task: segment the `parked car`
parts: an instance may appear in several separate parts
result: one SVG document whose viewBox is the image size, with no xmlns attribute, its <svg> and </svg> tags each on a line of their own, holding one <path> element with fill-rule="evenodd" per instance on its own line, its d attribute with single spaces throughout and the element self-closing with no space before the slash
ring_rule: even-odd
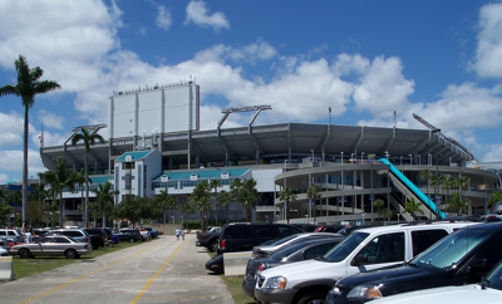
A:
<svg viewBox="0 0 502 304">
<path fill-rule="evenodd" d="M 475 303 L 492 304 L 496 304 L 501 303 L 502 295 L 502 261 L 487 276 L 485 280 L 478 284 L 474 284 L 458 286 L 452 286 L 435 288 L 403 293 L 375 300 L 370 303 L 374 304 L 435 304 L 439 303 L 444 304 L 471 304 Z"/>
<path fill-rule="evenodd" d="M 291 225 L 300 228 L 305 232 L 315 232 L 318 226 L 314 224 L 300 223 L 293 223 L 289 225 Z"/>
<path fill-rule="evenodd" d="M 19 230 L 13 229 L 1 228 L 0 231 L 0 238 L 5 239 L 7 239 L 14 243 L 21 243 L 25 241 L 25 236 L 18 231 Z"/>
<path fill-rule="evenodd" d="M 142 241 L 144 241 L 152 239 L 152 237 L 149 231 L 141 228 L 138 229 L 141 235 L 142 239 Z"/>
<path fill-rule="evenodd" d="M 336 238 L 341 240 L 345 237 L 339 234 L 324 232 L 311 232 L 309 233 L 302 233 L 291 235 L 276 241 L 270 244 L 264 245 L 254 246 L 252 253 L 252 259 L 258 259 L 265 258 L 273 254 L 279 250 L 288 246 L 299 242 L 308 241 L 315 239 L 330 238 Z"/>
<path fill-rule="evenodd" d="M 459 285 L 470 284 L 478 282 L 498 263 L 502 256 L 502 224 L 498 223 L 478 225 L 467 228 L 441 240 L 415 258 L 409 263 L 402 266 L 368 272 L 348 277 L 338 282 L 330 292 L 327 298 L 328 303 L 364 303 L 371 300 L 409 291 L 451 285 Z"/>
<path fill-rule="evenodd" d="M 331 225 L 327 225 L 323 224 L 325 225 L 318 225 L 316 229 L 315 228 L 315 232 L 328 232 L 337 233 L 341 229 L 345 227 L 345 225 L 339 224 Z"/>
<path fill-rule="evenodd" d="M 0 247 L 0 256 L 9 256 L 9 251 L 5 249 Z"/>
<path fill-rule="evenodd" d="M 157 238 L 158 236 L 158 231 L 153 229 L 154 228 L 148 227 L 143 227 L 142 229 L 146 230 L 150 232 L 151 238 Z"/>
<path fill-rule="evenodd" d="M 261 244 L 266 241 L 280 239 L 290 235 L 304 232 L 299 228 L 285 224 L 274 224 L 252 223 L 236 223 L 225 225 L 219 237 L 218 253 L 225 252 L 252 250 L 253 247 Z"/>
<path fill-rule="evenodd" d="M 223 228 L 219 226 L 214 226 L 216 227 L 212 227 L 206 231 L 201 233 L 197 234 L 197 238 L 196 245 L 199 246 L 203 246 L 207 248 L 207 249 L 211 251 L 216 252 L 218 248 L 218 242 L 219 236 Z"/>
<path fill-rule="evenodd" d="M 267 269 L 294 262 L 318 258 L 323 256 L 327 252 L 343 240 L 343 238 L 337 237 L 332 238 L 309 239 L 298 242 L 285 247 L 268 257 L 251 259 L 247 262 L 246 271 L 241 286 L 248 296 L 254 297 L 254 288 L 256 284 L 256 275 Z"/>
<path fill-rule="evenodd" d="M 106 235 L 105 231 L 103 229 L 95 228 L 87 228 L 83 230 L 88 234 L 90 242 L 91 245 L 93 250 L 97 250 L 100 247 L 104 247 L 105 243 Z"/>
<path fill-rule="evenodd" d="M 81 255 L 86 254 L 90 254 L 92 250 L 91 246 L 86 242 L 78 242 L 70 237 L 63 235 L 53 234 L 55 235 L 47 235 L 34 242 L 16 245 L 11 248 L 10 253 L 13 255 L 18 255 L 22 258 L 27 258 L 35 256 L 55 256 L 59 255 L 64 256 L 67 258 L 77 258 Z"/>
<path fill-rule="evenodd" d="M 89 243 L 90 241 L 89 235 L 83 229 L 65 228 L 61 228 L 59 229 L 49 230 L 45 235 L 45 236 L 58 234 L 60 235 L 64 235 L 70 237 L 77 242 L 80 242 Z"/>
<path fill-rule="evenodd" d="M 124 228 L 126 229 L 122 229 L 118 230 L 118 234 L 117 234 L 119 241 L 137 242 L 142 240 L 142 237 L 138 229 L 130 229 Z"/>
<path fill-rule="evenodd" d="M 353 274 L 361 272 L 401 264 L 412 259 L 416 254 L 421 252 L 446 235 L 469 225 L 480 224 L 473 222 L 458 222 L 454 223 L 441 221 L 425 224 L 404 224 L 364 228 L 354 231 L 342 242 L 324 255 L 322 259 L 305 261 L 280 266 L 265 270 L 258 277 L 255 293 L 255 297 L 261 302 L 268 303 L 272 302 L 281 303 L 300 303 L 325 299 L 329 291 L 336 281 Z"/>
</svg>

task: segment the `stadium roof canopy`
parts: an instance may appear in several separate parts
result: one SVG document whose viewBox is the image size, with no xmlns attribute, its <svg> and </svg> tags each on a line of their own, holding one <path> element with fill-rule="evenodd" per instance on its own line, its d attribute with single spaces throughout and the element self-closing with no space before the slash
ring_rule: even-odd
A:
<svg viewBox="0 0 502 304">
<path fill-rule="evenodd" d="M 447 165 L 454 163 L 464 166 L 467 161 L 473 160 L 472 156 L 431 130 L 371 127 L 365 126 L 349 126 L 318 124 L 283 123 L 277 124 L 221 129 L 219 135 L 216 129 L 212 130 L 171 133 L 161 135 L 156 134 L 145 137 L 114 138 L 111 142 L 99 143 L 91 147 L 89 158 L 89 167 L 93 170 L 108 170 L 108 159 L 112 161 L 127 151 L 144 150 L 146 146 L 159 147 L 163 157 L 168 157 L 172 162 L 181 166 L 188 163 L 187 152 L 191 151 L 191 163 L 195 162 L 196 157 L 201 162 L 211 163 L 228 161 L 232 162 L 262 160 L 266 162 L 284 162 L 314 155 L 326 161 L 339 160 L 343 153 L 344 159 L 355 158 L 366 158 L 373 154 L 375 158 L 388 156 L 394 162 L 402 160 L 426 164 L 429 160 L 435 165 Z M 83 167 L 83 144 L 73 146 L 61 146 L 45 147 L 40 150 L 44 165 L 50 169 L 54 169 L 57 158 L 61 156 L 66 158 L 68 165 L 77 168 Z"/>
</svg>

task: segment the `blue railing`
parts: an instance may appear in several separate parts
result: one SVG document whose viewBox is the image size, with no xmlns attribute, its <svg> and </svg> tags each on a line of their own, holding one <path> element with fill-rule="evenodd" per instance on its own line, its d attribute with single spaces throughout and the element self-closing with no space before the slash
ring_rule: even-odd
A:
<svg viewBox="0 0 502 304">
<path fill-rule="evenodd" d="M 439 210 L 434 202 L 431 200 L 414 184 L 386 158 L 382 158 L 378 160 L 378 161 L 384 164 L 389 165 L 391 172 L 411 191 L 425 204 L 426 204 L 431 211 L 432 211 L 442 219 L 446 217 L 445 213 Z"/>
</svg>

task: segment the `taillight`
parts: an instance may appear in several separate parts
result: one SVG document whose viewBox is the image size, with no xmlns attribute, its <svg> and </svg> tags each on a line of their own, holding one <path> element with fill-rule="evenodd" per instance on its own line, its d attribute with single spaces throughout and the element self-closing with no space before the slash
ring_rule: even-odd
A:
<svg viewBox="0 0 502 304">
<path fill-rule="evenodd" d="M 84 238 L 84 242 L 88 242 L 88 238 Z"/>
<path fill-rule="evenodd" d="M 265 269 L 265 265 L 264 264 L 260 264 L 259 268 L 258 266 L 257 274 L 261 274 L 261 271 Z"/>
<path fill-rule="evenodd" d="M 224 250 L 225 250 L 226 246 L 226 242 L 224 238 L 221 242 L 221 249 Z"/>
</svg>

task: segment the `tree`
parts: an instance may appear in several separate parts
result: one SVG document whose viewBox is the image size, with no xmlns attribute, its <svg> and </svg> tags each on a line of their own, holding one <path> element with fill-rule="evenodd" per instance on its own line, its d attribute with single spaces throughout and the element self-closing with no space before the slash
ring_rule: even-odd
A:
<svg viewBox="0 0 502 304">
<path fill-rule="evenodd" d="M 430 200 L 429 187 L 430 181 L 432 177 L 433 176 L 431 171 L 429 170 L 422 170 L 420 174 L 420 179 L 427 182 L 426 186 L 427 198 L 429 202 Z"/>
<path fill-rule="evenodd" d="M 492 208 L 493 205 L 498 202 L 502 202 L 502 193 L 500 192 L 493 192 L 492 196 L 488 201 L 488 208 Z"/>
<path fill-rule="evenodd" d="M 242 198 L 243 186 L 242 180 L 239 178 L 235 178 L 230 184 L 230 191 L 231 201 L 235 201 L 240 203 Z"/>
<path fill-rule="evenodd" d="M 389 221 L 393 214 L 391 210 L 385 207 L 385 202 L 381 199 L 376 199 L 375 201 L 374 199 L 373 205 L 378 211 L 379 215 L 383 217 L 385 221 L 386 220 Z"/>
<path fill-rule="evenodd" d="M 414 198 L 410 198 L 412 199 L 408 201 L 405 203 L 404 211 L 411 215 L 413 217 L 415 217 L 416 213 L 418 213 L 423 214 L 424 212 L 420 208 L 421 203 L 417 202 L 416 202 Z"/>
<path fill-rule="evenodd" d="M 169 195 L 167 189 L 163 189 L 165 190 L 161 190 L 160 194 L 155 198 L 155 201 L 157 206 L 161 211 L 163 215 L 163 222 L 164 228 L 163 230 L 165 234 L 166 215 L 166 212 L 171 210 L 175 210 L 177 207 L 177 201 L 175 197 L 171 195 Z"/>
<path fill-rule="evenodd" d="M 61 87 L 57 82 L 48 80 L 40 81 L 39 80 L 43 75 L 43 70 L 38 66 L 32 69 L 31 70 L 25 58 L 21 54 L 15 62 L 15 66 L 17 73 L 17 85 L 6 85 L 0 88 L 0 96 L 13 95 L 21 97 L 24 108 L 24 128 L 23 151 L 22 193 L 22 228 L 24 232 L 27 218 L 28 196 L 28 155 L 29 109 L 33 106 L 35 95 L 52 91 Z"/>
<path fill-rule="evenodd" d="M 251 178 L 252 179 L 248 179 L 243 183 L 242 188 L 242 202 L 246 210 L 246 220 L 251 222 L 252 218 L 251 211 L 253 207 L 254 207 L 256 202 L 260 197 L 259 193 L 256 189 L 256 182 L 255 180 Z"/>
<path fill-rule="evenodd" d="M 191 195 L 190 199 L 190 203 L 195 209 L 199 211 L 202 221 L 202 228 L 207 226 L 208 214 L 211 207 L 211 203 L 210 192 L 211 188 L 208 182 L 204 180 L 197 183 Z"/>
<path fill-rule="evenodd" d="M 14 211 L 14 209 L 9 205 L 2 202 L 0 202 L 0 224 L 7 225 L 8 225 L 8 218 Z"/>
<path fill-rule="evenodd" d="M 229 204 L 232 199 L 232 197 L 231 193 L 224 190 L 223 189 L 220 193 L 220 194 L 218 197 L 218 205 L 221 206 L 225 207 L 226 224 L 227 223 L 229 222 Z"/>
<path fill-rule="evenodd" d="M 153 200 L 147 197 L 139 197 L 132 195 L 126 197 L 118 206 L 116 211 L 118 216 L 122 218 L 126 218 L 133 223 L 133 229 L 137 223 L 141 221 L 141 220 L 154 218 L 158 213 L 155 205 Z"/>
<path fill-rule="evenodd" d="M 448 211 L 455 213 L 458 215 L 463 214 L 466 212 L 468 202 L 470 202 L 466 199 L 462 199 L 460 195 L 457 193 L 455 193 L 450 196 L 449 197 L 446 202 L 448 207 Z"/>
<path fill-rule="evenodd" d="M 311 186 L 307 189 L 307 198 L 311 200 L 313 200 L 313 209 L 314 225 L 316 222 L 316 202 L 319 198 L 320 200 L 320 190 L 319 186 L 315 185 Z"/>
<path fill-rule="evenodd" d="M 88 215 L 89 193 L 89 187 L 88 164 L 88 155 L 90 151 L 90 147 L 98 141 L 102 143 L 104 142 L 103 137 L 97 133 L 100 129 L 91 129 L 88 127 L 81 127 L 79 130 L 80 133 L 75 134 L 72 139 L 72 146 L 76 145 L 78 142 L 82 141 L 84 145 L 84 161 L 85 183 L 86 193 L 85 197 L 84 214 L 85 215 L 84 220 L 84 226 L 88 228 Z"/>
<path fill-rule="evenodd" d="M 279 193 L 279 198 L 280 200 L 285 202 L 285 212 L 287 224 L 289 224 L 289 203 L 294 200 L 296 200 L 296 196 L 291 188 L 287 187 L 284 187 Z"/>
<path fill-rule="evenodd" d="M 221 185 L 221 183 L 219 179 L 212 179 L 209 183 L 210 187 L 214 190 L 215 206 L 215 225 L 218 226 L 218 202 L 219 204 L 218 197 L 218 190 L 217 190 Z"/>
<path fill-rule="evenodd" d="M 66 161 L 64 157 L 59 157 L 56 161 L 56 171 L 48 171 L 40 175 L 43 183 L 50 187 L 51 194 L 55 200 L 59 198 L 59 225 L 62 226 L 64 225 L 64 207 L 63 192 L 66 188 L 73 192 L 75 188 L 75 180 L 77 179 L 78 173 L 72 170 L 67 170 L 66 165 Z"/>
<path fill-rule="evenodd" d="M 113 209 L 114 197 L 116 195 L 120 192 L 113 189 L 113 185 L 109 182 L 102 184 L 98 184 L 98 189 L 93 191 L 96 195 L 96 206 L 98 207 L 98 211 L 102 216 L 102 227 L 106 227 L 107 219 L 107 214 L 110 214 L 112 209 Z"/>
</svg>

